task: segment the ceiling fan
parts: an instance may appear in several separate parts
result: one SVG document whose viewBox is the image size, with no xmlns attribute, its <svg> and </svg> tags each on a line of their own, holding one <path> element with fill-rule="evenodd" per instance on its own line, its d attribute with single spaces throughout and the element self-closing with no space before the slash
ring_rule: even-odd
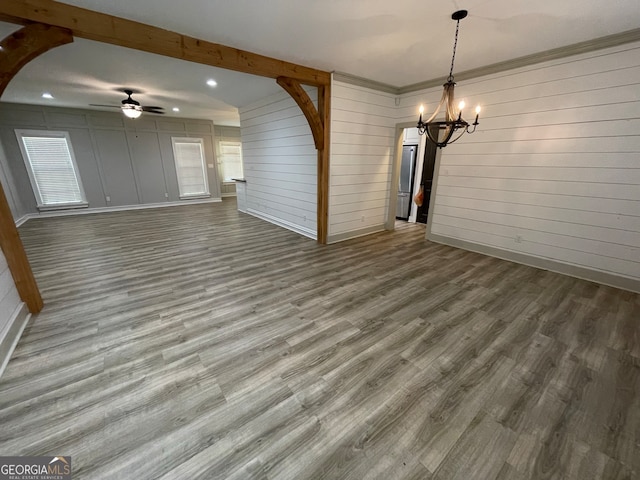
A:
<svg viewBox="0 0 640 480">
<path fill-rule="evenodd" d="M 164 115 L 163 107 L 153 106 L 143 106 L 137 101 L 132 98 L 133 90 L 127 89 L 122 90 L 128 97 L 121 101 L 122 106 L 112 105 L 89 104 L 92 106 L 116 108 L 120 108 L 126 117 L 134 119 L 140 117 L 143 112 Z"/>
</svg>

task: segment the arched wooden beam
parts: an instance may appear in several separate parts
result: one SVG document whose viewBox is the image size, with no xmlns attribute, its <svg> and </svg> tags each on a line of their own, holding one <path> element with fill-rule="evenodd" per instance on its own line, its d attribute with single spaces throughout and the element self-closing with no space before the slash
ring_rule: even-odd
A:
<svg viewBox="0 0 640 480">
<path fill-rule="evenodd" d="M 326 244 L 328 233 L 328 207 L 329 199 L 328 195 L 329 175 L 329 135 L 330 89 L 329 85 L 318 86 L 318 108 L 316 108 L 309 96 L 297 80 L 286 77 L 277 77 L 277 83 L 285 89 L 296 102 L 304 114 L 311 129 L 318 155 L 317 164 L 317 241 L 322 244 Z"/>
<path fill-rule="evenodd" d="M 311 129 L 314 140 L 315 146 L 317 150 L 322 150 L 324 146 L 324 125 L 319 113 L 309 96 L 302 86 L 297 80 L 282 76 L 277 78 L 277 83 L 288 92 L 298 105 L 306 118 Z"/>
<path fill-rule="evenodd" d="M 73 42 L 73 36 L 69 31 L 58 27 L 40 24 L 30 24 L 4 38 L 0 44 L 3 48 L 0 52 L 0 97 L 11 80 L 18 72 L 21 68 L 33 59 L 45 52 L 55 47 Z"/>
<path fill-rule="evenodd" d="M 70 32 L 61 28 L 38 24 L 30 24 L 4 38 L 0 44 L 0 96 L 9 83 L 22 67 L 39 55 L 55 47 L 72 42 L 73 38 Z M 3 189 L 0 184 L 0 245 L 19 294 L 31 313 L 37 313 L 43 308 L 43 302 L 24 249 Z"/>
</svg>

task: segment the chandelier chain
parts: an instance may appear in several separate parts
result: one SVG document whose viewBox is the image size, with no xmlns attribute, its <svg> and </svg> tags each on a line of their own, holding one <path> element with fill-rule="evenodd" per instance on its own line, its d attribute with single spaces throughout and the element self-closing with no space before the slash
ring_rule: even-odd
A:
<svg viewBox="0 0 640 480">
<path fill-rule="evenodd" d="M 454 79 L 453 73 L 455 57 L 458 39 L 459 28 L 460 20 L 457 20 L 456 27 L 455 38 L 454 42 L 452 59 L 449 76 L 448 77 L 448 81 L 453 81 Z"/>
</svg>

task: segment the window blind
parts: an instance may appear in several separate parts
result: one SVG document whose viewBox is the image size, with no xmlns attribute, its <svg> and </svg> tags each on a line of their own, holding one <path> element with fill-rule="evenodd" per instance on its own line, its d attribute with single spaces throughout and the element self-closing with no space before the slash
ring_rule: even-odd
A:
<svg viewBox="0 0 640 480">
<path fill-rule="evenodd" d="M 219 149 L 223 173 L 224 181 L 230 181 L 234 178 L 243 178 L 243 171 L 241 147 L 241 143 L 239 142 L 219 141 Z"/>
<path fill-rule="evenodd" d="M 65 204 L 84 203 L 84 199 L 68 143 L 66 137 L 48 137 L 22 135 L 21 137 L 28 163 L 41 205 L 52 206 Z"/>
<path fill-rule="evenodd" d="M 203 153 L 202 144 L 200 139 L 189 141 L 178 140 L 173 139 L 176 168 L 178 180 L 179 192 L 181 197 L 185 196 L 208 195 L 209 193 L 206 175 L 205 161 Z"/>
</svg>

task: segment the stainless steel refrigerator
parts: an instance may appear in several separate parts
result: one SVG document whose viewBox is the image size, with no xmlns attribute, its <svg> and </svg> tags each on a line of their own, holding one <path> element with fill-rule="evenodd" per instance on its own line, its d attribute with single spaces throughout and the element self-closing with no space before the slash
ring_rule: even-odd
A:
<svg viewBox="0 0 640 480">
<path fill-rule="evenodd" d="M 397 219 L 407 220 L 409 217 L 413 191 L 413 179 L 415 170 L 418 145 L 405 145 L 403 147 L 398 190 L 396 214 Z"/>
</svg>

